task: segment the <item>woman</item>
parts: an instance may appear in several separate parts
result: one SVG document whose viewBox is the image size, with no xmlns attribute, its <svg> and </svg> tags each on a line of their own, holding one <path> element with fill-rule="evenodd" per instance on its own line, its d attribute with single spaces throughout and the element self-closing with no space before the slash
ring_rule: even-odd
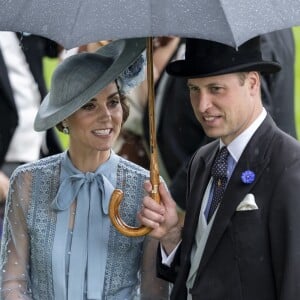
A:
<svg viewBox="0 0 300 300">
<path fill-rule="evenodd" d="M 130 39 L 115 41 L 93 53 L 81 53 L 68 58 L 60 64 L 53 76 L 50 92 L 42 103 L 35 120 L 35 130 L 42 131 L 55 126 L 60 130 L 69 135 L 70 141 L 69 148 L 66 152 L 19 167 L 12 176 L 6 210 L 3 239 L 1 248 L 2 290 L 2 299 L 74 300 L 79 299 L 135 299 L 139 285 L 138 275 L 142 256 L 144 238 L 130 238 L 123 236 L 111 225 L 108 215 L 108 207 L 111 194 L 116 187 L 122 189 L 125 195 L 122 204 L 123 220 L 129 224 L 135 224 L 137 211 L 144 194 L 143 183 L 149 176 L 148 171 L 116 155 L 111 148 L 128 116 L 129 111 L 125 101 L 124 93 L 141 81 L 144 60 L 141 54 L 145 47 L 145 39 Z"/>
</svg>

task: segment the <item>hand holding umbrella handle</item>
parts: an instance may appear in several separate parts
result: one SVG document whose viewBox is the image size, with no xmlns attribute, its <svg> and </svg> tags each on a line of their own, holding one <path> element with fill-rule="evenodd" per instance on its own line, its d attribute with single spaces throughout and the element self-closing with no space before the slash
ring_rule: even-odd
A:
<svg viewBox="0 0 300 300">
<path fill-rule="evenodd" d="M 119 209 L 120 204 L 123 198 L 123 191 L 119 189 L 115 189 L 112 195 L 110 200 L 109 211 L 109 216 L 113 225 L 114 225 L 119 232 L 126 236 L 131 237 L 136 237 L 145 235 L 149 233 L 152 229 L 144 226 L 139 227 L 135 227 L 128 225 L 124 222 L 120 216 Z M 151 197 L 158 203 L 160 203 L 160 196 L 158 190 L 159 185 L 160 181 L 158 169 L 157 158 L 157 152 L 155 147 L 151 156 L 150 165 L 150 181 L 152 185 Z"/>
<path fill-rule="evenodd" d="M 148 91 L 149 120 L 150 138 L 150 181 L 152 184 L 152 189 L 151 196 L 156 202 L 160 203 L 160 197 L 158 191 L 159 182 L 160 182 L 159 176 L 158 159 L 157 154 L 156 135 L 154 113 L 154 94 L 153 71 L 153 44 L 152 37 L 147 37 L 147 69 Z M 126 224 L 121 218 L 119 212 L 119 207 L 121 202 L 123 198 L 123 192 L 117 188 L 113 193 L 111 197 L 109 208 L 109 216 L 113 225 L 116 227 L 119 232 L 126 236 L 132 237 L 136 237 L 145 235 L 149 233 L 152 229 L 144 226 L 138 227 L 133 227 Z"/>
</svg>

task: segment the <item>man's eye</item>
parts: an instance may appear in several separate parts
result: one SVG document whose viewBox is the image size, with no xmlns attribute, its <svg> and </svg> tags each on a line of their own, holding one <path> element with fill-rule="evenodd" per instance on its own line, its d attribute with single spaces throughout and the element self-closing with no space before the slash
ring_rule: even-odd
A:
<svg viewBox="0 0 300 300">
<path fill-rule="evenodd" d="M 191 92 L 199 92 L 199 88 L 195 86 L 189 86 L 190 93 Z"/>
<path fill-rule="evenodd" d="M 212 86 L 214 87 L 210 87 L 210 91 L 213 93 L 216 93 L 220 92 L 222 88 L 218 86 Z"/>
</svg>

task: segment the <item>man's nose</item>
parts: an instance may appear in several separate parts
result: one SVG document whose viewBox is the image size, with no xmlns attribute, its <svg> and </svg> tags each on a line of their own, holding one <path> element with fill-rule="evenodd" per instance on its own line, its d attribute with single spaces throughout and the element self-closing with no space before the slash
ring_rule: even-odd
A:
<svg viewBox="0 0 300 300">
<path fill-rule="evenodd" d="M 212 106 L 212 103 L 210 95 L 207 93 L 200 93 L 198 97 L 198 108 L 199 112 L 203 113 L 209 108 Z"/>
</svg>

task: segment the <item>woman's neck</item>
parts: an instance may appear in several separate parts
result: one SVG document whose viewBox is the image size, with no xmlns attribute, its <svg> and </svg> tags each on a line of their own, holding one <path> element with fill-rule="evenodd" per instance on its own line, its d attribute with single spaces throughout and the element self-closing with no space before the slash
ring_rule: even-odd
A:
<svg viewBox="0 0 300 300">
<path fill-rule="evenodd" d="M 76 168 L 83 172 L 95 172 L 98 167 L 109 159 L 111 151 L 112 150 L 103 151 L 99 151 L 82 154 L 83 153 L 80 154 L 75 151 L 69 148 L 68 153 L 69 157 L 73 164 Z"/>
</svg>

